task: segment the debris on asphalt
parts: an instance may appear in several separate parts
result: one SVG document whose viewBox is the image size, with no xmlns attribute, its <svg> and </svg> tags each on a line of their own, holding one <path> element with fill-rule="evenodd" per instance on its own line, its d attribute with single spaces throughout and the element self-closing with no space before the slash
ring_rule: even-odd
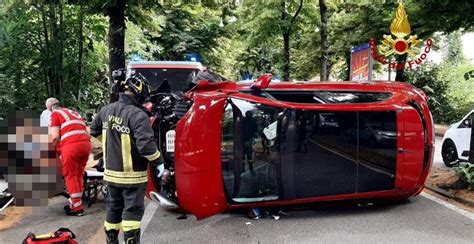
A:
<svg viewBox="0 0 474 244">
<path fill-rule="evenodd" d="M 256 220 L 261 218 L 263 215 L 263 213 L 260 208 L 253 208 L 251 209 L 247 212 L 247 214 L 248 218 Z"/>
<path fill-rule="evenodd" d="M 182 215 L 176 218 L 179 220 L 183 220 L 187 219 L 187 215 L 186 214 L 182 214 Z"/>
<path fill-rule="evenodd" d="M 250 222 L 246 222 L 246 225 L 252 225 L 252 223 Z"/>
</svg>

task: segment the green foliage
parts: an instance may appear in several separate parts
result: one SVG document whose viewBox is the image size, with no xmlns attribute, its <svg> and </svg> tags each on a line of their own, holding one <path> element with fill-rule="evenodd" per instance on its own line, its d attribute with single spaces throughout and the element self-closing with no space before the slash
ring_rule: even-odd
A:
<svg viewBox="0 0 474 244">
<path fill-rule="evenodd" d="M 119 2 L 126 2 L 125 58 L 129 59 L 133 53 L 147 60 L 183 60 L 191 51 L 200 54 L 204 63 L 228 78 L 238 80 L 245 73 L 256 75 L 271 72 L 278 78 L 283 77 L 286 64 L 283 35 L 290 34 L 290 79 L 305 80 L 319 77 L 321 49 L 320 31 L 321 25 L 318 1 L 305 0 L 297 19 L 292 19 L 300 5 L 300 0 L 190 1 L 113 0 L 67 0 L 45 1 L 8 0 L 0 2 L 0 104 L 0 118 L 9 110 L 42 110 L 45 99 L 50 96 L 59 96 L 66 106 L 73 107 L 86 114 L 92 113 L 107 101 L 108 47 L 109 17 Z M 464 80 L 464 75 L 469 71 L 474 70 L 474 66 L 461 57 L 458 29 L 471 30 L 473 21 L 472 6 L 468 0 L 452 1 L 406 0 L 406 6 L 412 33 L 423 39 L 439 31 L 444 31 L 443 35 L 453 32 L 447 39 L 447 61 L 440 65 L 428 64 L 409 72 L 410 83 L 424 90 L 430 97 L 430 106 L 437 122 L 450 123 L 458 119 L 474 106 L 474 82 Z M 348 61 L 350 48 L 365 43 L 372 37 L 381 40 L 383 34 L 388 34 L 398 1 L 328 1 L 329 69 L 333 78 L 344 80 L 348 77 Z M 81 33 L 81 12 L 84 16 Z"/>
<path fill-rule="evenodd" d="M 466 61 L 461 64 L 454 66 L 446 62 L 442 65 L 438 65 L 428 62 L 414 70 L 409 70 L 407 73 L 408 78 L 407 82 L 423 90 L 428 96 L 428 103 L 436 123 L 449 124 L 458 121 L 469 111 L 474 108 L 474 84 L 471 82 L 466 82 L 463 77 L 464 73 L 474 68 L 474 65 Z"/>
<path fill-rule="evenodd" d="M 464 60 L 463 52 L 462 48 L 461 35 L 462 34 L 459 30 L 449 34 L 447 37 L 446 49 L 445 62 L 450 65 L 457 65 L 463 62 Z"/>
<path fill-rule="evenodd" d="M 79 38 L 78 40 L 79 23 L 78 19 L 79 7 L 73 5 L 55 6 L 56 11 L 63 13 L 59 15 L 51 13 L 53 6 L 39 1 L 37 5 L 33 2 L 28 4 L 16 0 L 12 5 L 0 9 L 7 11 L 0 16 L 1 43 L 0 48 L 0 84 L 2 88 L 0 94 L 0 118 L 12 110 L 27 110 L 40 111 L 44 109 L 44 101 L 51 96 L 57 96 L 67 106 L 81 110 L 98 108 L 89 101 L 104 101 L 100 94 L 107 90 L 102 84 L 107 62 L 106 34 L 107 26 L 105 18 L 94 15 L 85 16 L 83 24 L 84 37 L 83 64 L 82 75 L 77 67 L 81 64 L 78 58 Z M 81 100 L 87 98 L 87 102 Z"/>
<path fill-rule="evenodd" d="M 159 47 L 152 54 L 155 59 L 164 60 L 185 60 L 187 54 L 193 52 L 201 54 L 205 54 L 211 51 L 213 47 L 218 46 L 217 40 L 224 34 L 224 29 L 219 26 L 221 20 L 222 10 L 218 9 L 207 8 L 200 4 L 190 4 L 178 3 L 176 4 L 170 4 L 162 5 L 158 12 L 163 19 L 162 30 L 158 32 L 149 33 L 151 41 Z M 202 60 L 205 62 L 212 62 L 212 60 Z"/>
<path fill-rule="evenodd" d="M 450 117 L 448 118 L 447 114 L 453 110 L 453 106 L 449 96 L 449 83 L 442 79 L 439 79 L 440 75 L 440 67 L 435 64 L 428 62 L 414 70 L 410 70 L 406 73 L 408 77 L 407 82 L 420 89 L 423 90 L 428 97 L 428 104 L 433 116 L 436 123 L 440 123 L 447 122 Z"/>
<path fill-rule="evenodd" d="M 461 180 L 465 181 L 468 185 L 469 189 L 472 191 L 474 191 L 474 164 L 470 163 L 462 162 L 464 163 L 461 163 L 457 166 L 453 168 L 455 172 L 459 174 L 461 176 Z"/>
</svg>

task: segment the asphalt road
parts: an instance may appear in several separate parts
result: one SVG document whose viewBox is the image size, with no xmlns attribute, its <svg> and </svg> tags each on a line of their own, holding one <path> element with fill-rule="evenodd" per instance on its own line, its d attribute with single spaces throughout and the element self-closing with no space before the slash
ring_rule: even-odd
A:
<svg viewBox="0 0 474 244">
<path fill-rule="evenodd" d="M 179 214 L 168 212 L 159 208 L 157 209 L 142 236 L 143 243 L 169 243 L 173 242 L 196 243 L 296 243 L 319 243 L 323 242 L 336 243 L 343 242 L 358 243 L 379 242 L 400 243 L 471 243 L 474 238 L 474 220 L 462 215 L 423 196 L 418 196 L 403 204 L 359 207 L 355 206 L 323 207 L 300 210 L 286 211 L 290 216 L 281 216 L 280 220 L 275 220 L 270 216 L 257 220 L 251 220 L 241 213 L 225 213 L 204 220 L 198 221 L 193 217 L 183 220 L 177 220 Z"/>
<path fill-rule="evenodd" d="M 474 214 L 465 216 L 426 197 L 424 192 L 423 195 L 412 198 L 407 203 L 390 205 L 377 205 L 360 207 L 355 205 L 337 206 L 318 206 L 310 208 L 285 210 L 290 216 L 281 215 L 279 220 L 275 220 L 271 215 L 258 220 L 249 220 L 243 212 L 234 212 L 221 214 L 199 221 L 192 216 L 182 220 L 176 219 L 182 215 L 166 211 L 150 204 L 147 211 L 150 220 L 144 229 L 142 237 L 143 243 L 168 243 L 173 242 L 196 243 L 241 243 L 245 242 L 254 243 L 309 243 L 322 242 L 337 243 L 341 242 L 360 243 L 374 242 L 403 243 L 471 243 L 474 238 Z M 433 166 L 444 167 L 440 152 L 442 138 L 436 138 L 436 148 Z"/>
</svg>

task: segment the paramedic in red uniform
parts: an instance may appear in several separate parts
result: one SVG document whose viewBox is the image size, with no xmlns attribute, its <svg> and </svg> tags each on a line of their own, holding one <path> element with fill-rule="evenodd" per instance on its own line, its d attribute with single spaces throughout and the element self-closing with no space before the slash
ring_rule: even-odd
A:
<svg viewBox="0 0 474 244">
<path fill-rule="evenodd" d="M 76 112 L 70 109 L 60 107 L 59 103 L 55 103 L 52 107 L 51 123 L 49 132 L 53 143 L 62 161 L 63 167 L 63 175 L 65 180 L 67 191 L 70 196 L 69 201 L 69 205 L 64 207 L 66 215 L 73 216 L 82 216 L 84 212 L 82 205 L 83 179 L 86 164 L 88 160 L 91 148 L 89 133 L 83 118 Z"/>
</svg>

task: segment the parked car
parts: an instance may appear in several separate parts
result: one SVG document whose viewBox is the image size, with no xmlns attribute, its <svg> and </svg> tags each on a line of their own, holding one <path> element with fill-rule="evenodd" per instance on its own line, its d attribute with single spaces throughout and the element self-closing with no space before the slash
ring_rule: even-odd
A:
<svg viewBox="0 0 474 244">
<path fill-rule="evenodd" d="M 171 100 L 181 103 L 186 102 L 190 105 L 184 115 L 173 117 L 173 106 L 166 105 L 168 109 L 159 109 L 161 101 L 154 102 L 156 111 L 169 111 L 167 115 L 155 116 L 152 120 L 153 128 L 159 130 L 157 137 L 166 138 L 158 143 L 165 158 L 165 172 L 162 178 L 156 178 L 154 170 L 150 169 L 147 196 L 167 209 L 178 209 L 195 215 L 199 220 L 230 209 L 263 207 L 342 200 L 372 200 L 399 201 L 418 194 L 422 191 L 433 158 L 433 121 L 423 92 L 406 83 L 390 82 L 363 82 L 271 83 L 271 76 L 265 74 L 252 84 L 228 82 L 213 83 L 202 81 L 180 99 L 163 98 L 166 104 Z M 377 131 L 394 141 L 385 147 L 375 147 L 359 140 L 366 124 L 379 126 Z M 336 132 L 318 128 L 321 118 L 327 119 L 339 128 Z M 347 133 L 355 131 L 356 140 L 347 141 Z"/>
<path fill-rule="evenodd" d="M 441 150 L 443 161 L 447 167 L 451 167 L 455 165 L 459 159 L 462 160 L 467 161 L 469 156 L 470 140 L 472 124 L 471 126 L 470 116 L 474 113 L 474 109 L 463 118 L 459 121 L 451 125 L 445 133 L 443 138 L 442 147 L 442 152 Z"/>
</svg>

